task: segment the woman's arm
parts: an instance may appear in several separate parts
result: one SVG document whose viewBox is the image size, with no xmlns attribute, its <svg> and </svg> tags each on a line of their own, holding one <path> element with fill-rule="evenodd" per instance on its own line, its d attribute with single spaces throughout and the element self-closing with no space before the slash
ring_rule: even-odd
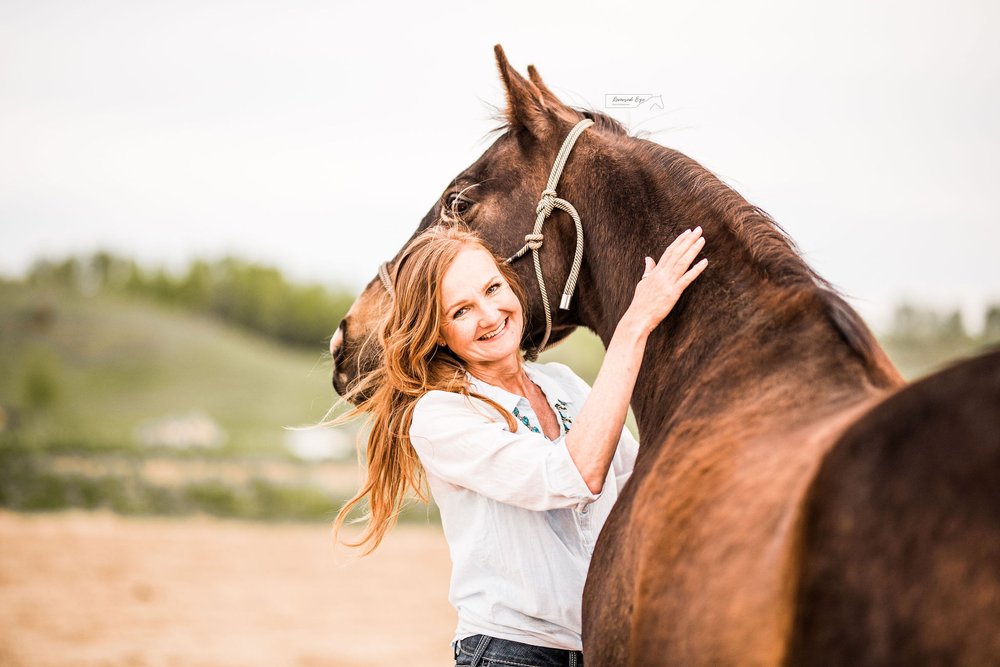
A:
<svg viewBox="0 0 1000 667">
<path fill-rule="evenodd" d="M 648 336 L 670 311 L 683 291 L 706 268 L 707 258 L 692 267 L 691 263 L 704 246 L 700 227 L 683 233 L 665 250 L 658 264 L 646 257 L 646 272 L 638 284 L 632 302 L 621 319 L 609 344 L 601 367 L 590 392 L 575 420 L 574 427 L 566 436 L 566 445 L 572 459 L 590 490 L 597 495 L 601 492 L 621 434 Z"/>
</svg>

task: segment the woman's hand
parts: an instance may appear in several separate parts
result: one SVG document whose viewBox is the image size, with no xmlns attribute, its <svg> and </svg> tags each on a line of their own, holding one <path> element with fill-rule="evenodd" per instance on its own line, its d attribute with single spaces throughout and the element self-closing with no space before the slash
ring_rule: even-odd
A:
<svg viewBox="0 0 1000 667">
<path fill-rule="evenodd" d="M 701 227 L 681 233 L 666 249 L 657 263 L 649 257 L 645 257 L 645 270 L 642 278 L 636 286 L 633 299 L 626 313 L 626 317 L 633 319 L 649 334 L 671 311 L 683 291 L 707 267 L 707 259 L 703 259 L 691 267 L 691 263 L 705 245 Z"/>
</svg>

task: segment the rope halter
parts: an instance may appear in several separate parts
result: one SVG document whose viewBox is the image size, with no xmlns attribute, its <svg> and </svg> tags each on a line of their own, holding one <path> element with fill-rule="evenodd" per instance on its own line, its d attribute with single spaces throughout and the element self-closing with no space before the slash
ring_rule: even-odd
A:
<svg viewBox="0 0 1000 667">
<path fill-rule="evenodd" d="M 388 272 L 388 262 L 382 262 L 378 268 L 378 275 L 391 299 L 395 299 L 395 294 L 391 279 Z"/>
<path fill-rule="evenodd" d="M 523 256 L 530 250 L 533 256 L 533 261 L 546 321 L 545 333 L 540 344 L 526 352 L 525 358 L 531 361 L 536 360 L 538 355 L 545 347 L 551 334 L 552 322 L 551 310 L 541 268 L 539 252 L 544 240 L 542 227 L 553 211 L 558 208 L 568 213 L 574 221 L 576 232 L 576 245 L 573 262 L 560 301 L 560 309 L 568 310 L 571 302 L 583 257 L 583 227 L 578 213 L 573 205 L 566 200 L 558 197 L 556 189 L 569 155 L 577 139 L 586 128 L 593 124 L 593 120 L 585 119 L 577 123 L 568 134 L 563 143 L 550 173 L 547 184 L 536 207 L 536 220 L 532 233 L 525 235 L 525 245 L 505 261 L 509 264 Z"/>
<path fill-rule="evenodd" d="M 575 288 L 583 256 L 583 226 L 578 213 L 573 205 L 565 199 L 559 198 L 556 189 L 569 155 L 576 141 L 582 132 L 595 121 L 588 119 L 584 119 L 577 123 L 568 134 L 563 143 L 554 163 L 545 188 L 536 207 L 536 220 L 532 233 L 526 234 L 524 246 L 504 261 L 509 264 L 524 256 L 528 251 L 532 252 L 535 272 L 545 314 L 546 326 L 544 337 L 539 345 L 526 351 L 525 358 L 534 362 L 545 347 L 551 334 L 552 316 L 541 267 L 539 252 L 544 242 L 542 227 L 553 211 L 558 208 L 569 214 L 574 222 L 576 230 L 576 245 L 572 266 L 564 287 L 559 307 L 568 311 Z M 378 273 L 380 279 L 391 298 L 396 298 L 388 270 L 388 262 L 384 262 L 379 266 Z"/>
</svg>

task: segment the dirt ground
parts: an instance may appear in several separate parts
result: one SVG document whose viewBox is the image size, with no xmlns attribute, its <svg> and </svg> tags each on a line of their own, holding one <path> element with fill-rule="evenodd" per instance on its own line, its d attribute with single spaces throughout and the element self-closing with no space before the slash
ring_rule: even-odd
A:
<svg viewBox="0 0 1000 667">
<path fill-rule="evenodd" d="M 398 525 L 371 557 L 355 559 L 342 547 L 334 553 L 328 525 L 300 524 L 272 525 L 204 518 L 128 518 L 101 512 L 73 512 L 29 515 L 0 511 L 0 667 L 125 666 L 355 667 L 396 664 L 413 666 L 453 664 L 449 642 L 457 619 L 447 599 L 450 559 L 439 527 Z"/>
</svg>

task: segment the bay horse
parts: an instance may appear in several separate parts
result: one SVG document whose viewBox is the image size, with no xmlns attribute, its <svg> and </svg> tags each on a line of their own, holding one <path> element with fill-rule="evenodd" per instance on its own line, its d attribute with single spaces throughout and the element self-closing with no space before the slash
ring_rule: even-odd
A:
<svg viewBox="0 0 1000 667">
<path fill-rule="evenodd" d="M 643 256 L 658 257 L 683 228 L 703 226 L 710 265 L 650 337 L 631 403 L 638 423 L 641 447 L 635 467 L 596 544 L 584 594 L 583 649 L 589 665 L 863 665 L 1000 664 L 1000 353 L 987 354 L 907 386 L 861 318 L 828 283 L 810 268 L 776 222 L 687 156 L 633 135 L 604 113 L 564 106 L 529 64 L 527 80 L 512 68 L 499 45 L 493 47 L 507 102 L 494 144 L 452 180 L 413 233 L 458 219 L 477 230 L 498 254 L 508 255 L 522 246 L 555 155 L 568 132 L 586 117 L 594 123 L 578 137 L 557 190 L 577 208 L 585 230 L 584 257 L 571 307 L 552 312 L 550 345 L 583 325 L 607 345 L 643 271 Z M 384 281 L 373 278 L 331 339 L 334 388 L 339 392 L 380 362 L 372 327 L 390 298 Z M 550 303 L 569 270 L 577 235 L 568 214 L 558 209 L 546 224 L 540 258 Z M 530 261 L 513 263 L 527 289 L 525 342 L 541 343 L 543 312 Z"/>
</svg>

